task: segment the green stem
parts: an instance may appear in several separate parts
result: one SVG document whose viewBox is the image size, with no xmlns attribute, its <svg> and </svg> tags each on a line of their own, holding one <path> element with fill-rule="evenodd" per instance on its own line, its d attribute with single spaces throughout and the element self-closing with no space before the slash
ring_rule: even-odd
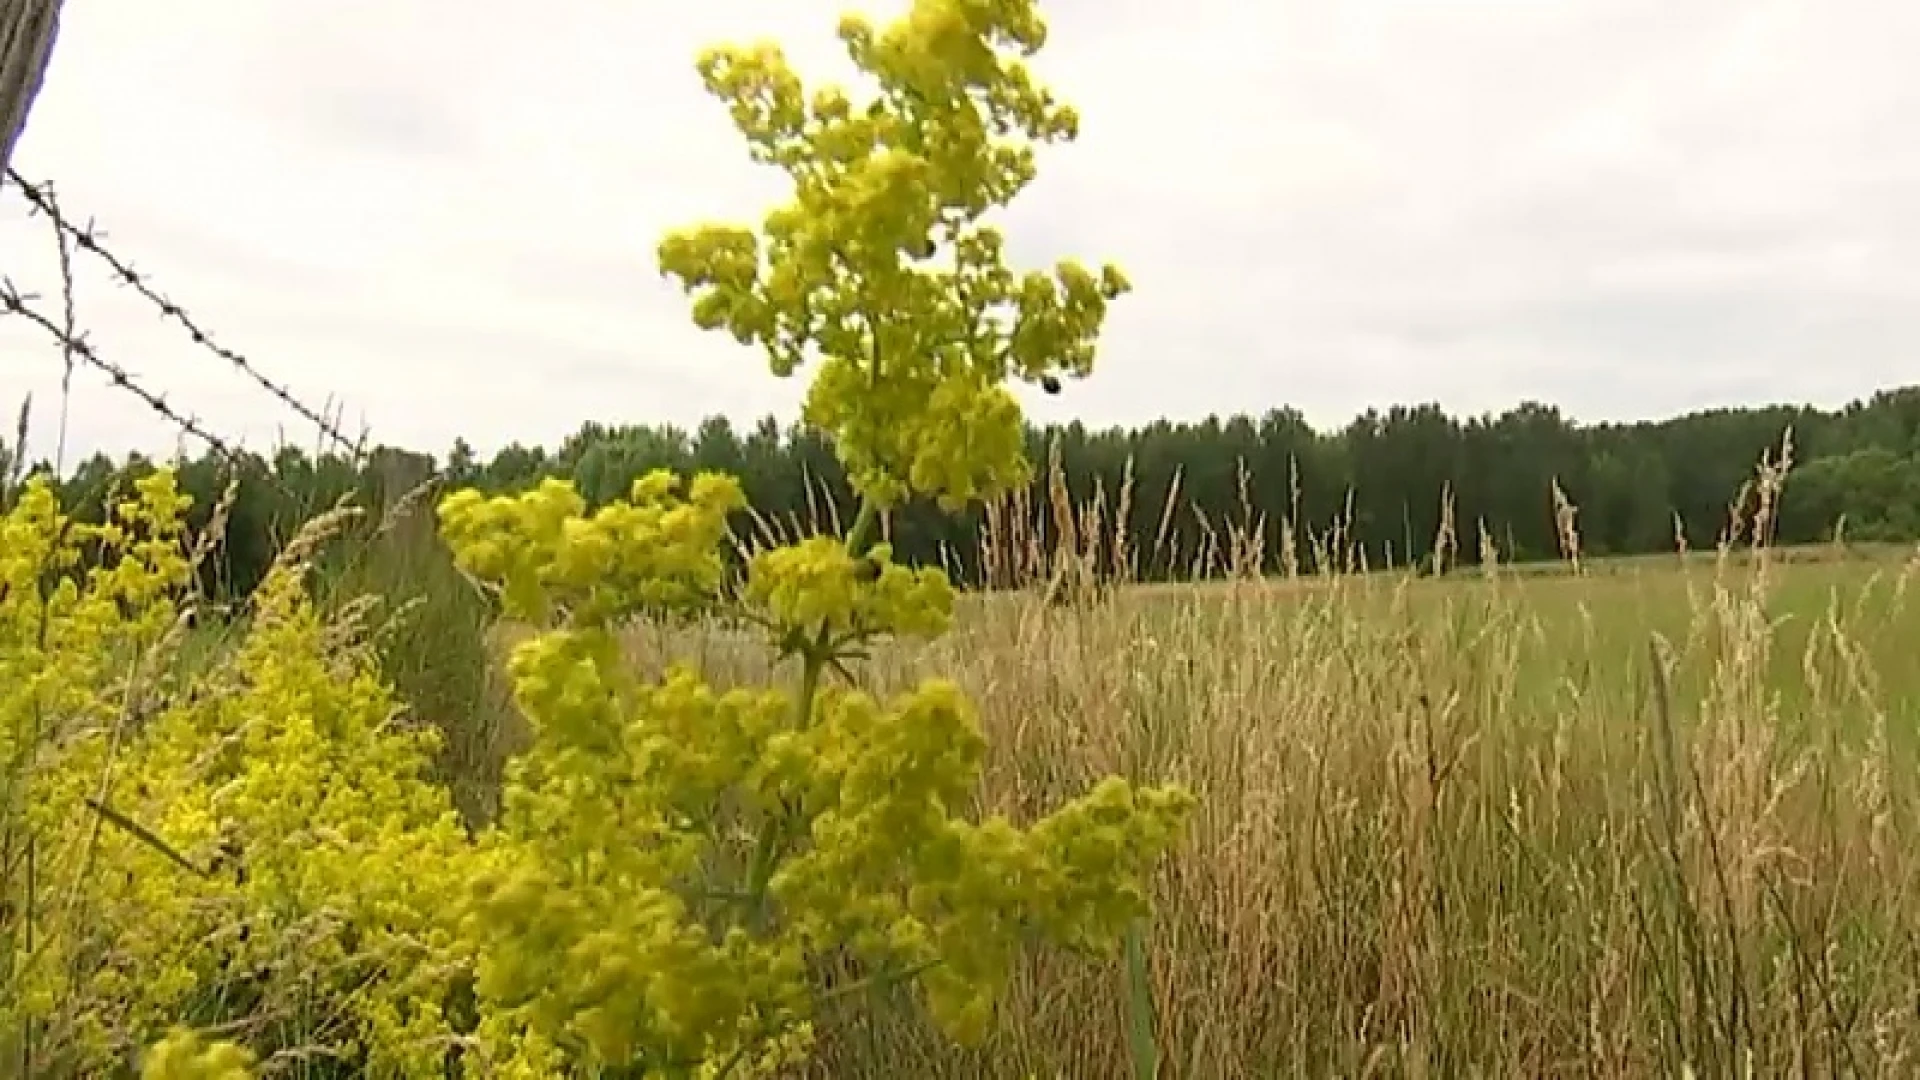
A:
<svg viewBox="0 0 1920 1080">
<path fill-rule="evenodd" d="M 1156 1080 L 1159 1074 L 1159 1060 L 1154 1029 L 1154 1013 L 1151 984 L 1144 941 L 1144 930 L 1141 920 L 1136 920 L 1127 930 L 1124 941 L 1128 984 L 1129 1039 L 1135 1080 Z"/>
<path fill-rule="evenodd" d="M 717 1080 L 728 1080 L 739 1066 L 744 1062 L 753 1043 L 749 1041 L 742 1044 L 720 1067 L 715 1076 Z"/>
<path fill-rule="evenodd" d="M 792 808 L 782 807 L 781 811 L 770 815 L 760 828 L 745 890 L 756 925 L 765 917 L 766 890 L 787 841 L 792 819 Z M 828 627 L 822 626 L 810 647 L 803 651 L 801 679 L 794 705 L 794 727 L 801 731 L 811 724 L 814 704 L 824 671 L 833 659 L 835 642 Z M 879 520 L 879 509 L 872 500 L 863 496 L 859 510 L 846 538 L 847 550 L 857 558 L 866 553 Z"/>
<path fill-rule="evenodd" d="M 860 507 L 853 524 L 846 537 L 846 543 L 849 553 L 856 558 L 866 555 L 871 546 L 871 535 L 879 524 L 879 510 L 872 500 L 863 496 Z"/>
<path fill-rule="evenodd" d="M 847 997 L 871 991 L 883 990 L 911 980 L 944 962 L 939 959 L 918 962 L 903 969 L 883 971 L 833 989 L 821 994 L 818 1000 L 823 1005 Z"/>
<path fill-rule="evenodd" d="M 756 923 L 764 918 L 766 893 L 772 875 L 786 842 L 792 818 L 792 808 L 783 805 L 778 812 L 770 814 L 762 826 L 757 841 L 746 890 L 750 898 Z M 810 724 L 814 702 L 827 658 L 824 651 L 827 631 L 823 628 L 813 647 L 803 652 L 801 683 L 795 699 L 794 729 L 802 730 Z"/>
</svg>

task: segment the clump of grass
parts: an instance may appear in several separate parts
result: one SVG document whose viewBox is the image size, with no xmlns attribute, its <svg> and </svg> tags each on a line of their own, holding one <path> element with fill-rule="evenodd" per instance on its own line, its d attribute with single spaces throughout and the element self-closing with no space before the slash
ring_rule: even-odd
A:
<svg viewBox="0 0 1920 1080">
<path fill-rule="evenodd" d="M 326 560 L 315 594 L 325 612 L 345 623 L 372 625 L 372 645 L 381 671 L 408 707 L 410 722 L 432 725 L 442 736 L 436 768 L 465 819 L 473 826 L 491 820 L 497 812 L 505 762 L 524 737 L 508 698 L 496 656 L 492 603 L 456 566 L 436 530 L 431 510 L 441 482 L 430 477 L 393 498 L 383 512 L 342 537 Z"/>
<path fill-rule="evenodd" d="M 986 527 L 981 544 L 981 564 L 988 587 L 999 589 L 1036 589 L 1046 605 L 1056 607 L 1089 607 L 1113 598 L 1121 579 L 1133 576 L 1125 540 L 1131 505 L 1131 463 L 1121 486 L 1118 507 L 1110 514 L 1104 480 L 1097 479 L 1091 499 L 1077 506 L 1070 495 L 1058 436 L 1051 443 L 1045 475 L 1047 484 L 1045 512 L 1051 528 L 1039 528 L 1031 487 L 1018 487 L 986 506 Z"/>
</svg>

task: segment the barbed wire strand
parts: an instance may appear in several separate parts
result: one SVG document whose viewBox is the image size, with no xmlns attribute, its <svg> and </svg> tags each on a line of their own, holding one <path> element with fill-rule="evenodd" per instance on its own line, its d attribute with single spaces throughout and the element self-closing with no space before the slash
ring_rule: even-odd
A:
<svg viewBox="0 0 1920 1080">
<path fill-rule="evenodd" d="M 170 319 L 185 329 L 194 342 L 222 359 L 318 429 L 324 439 L 344 449 L 357 464 L 365 459 L 366 437 L 351 439 L 320 411 L 303 403 L 288 387 L 271 379 L 246 357 L 216 342 L 180 305 L 155 289 L 147 278 L 104 246 L 104 234 L 91 219 L 85 227 L 78 226 L 63 214 L 47 185 L 34 185 L 9 166 L 5 177 L 18 187 L 32 206 L 32 212 L 49 217 L 62 234 L 80 248 L 100 258 L 111 268 L 120 283 L 131 287 L 157 307 L 164 318 Z"/>
<path fill-rule="evenodd" d="M 170 405 L 164 396 L 148 390 L 123 368 L 101 356 L 86 339 L 84 333 L 68 333 L 55 321 L 32 305 L 41 298 L 34 294 L 21 292 L 9 278 L 0 277 L 0 313 L 18 315 L 37 325 L 59 344 L 67 356 L 77 359 L 103 373 L 113 386 L 134 396 L 181 431 L 204 442 L 236 472 L 256 465 L 267 481 L 289 495 L 277 476 L 258 457 L 242 453 L 226 440 L 210 432 L 200 421 Z"/>
</svg>

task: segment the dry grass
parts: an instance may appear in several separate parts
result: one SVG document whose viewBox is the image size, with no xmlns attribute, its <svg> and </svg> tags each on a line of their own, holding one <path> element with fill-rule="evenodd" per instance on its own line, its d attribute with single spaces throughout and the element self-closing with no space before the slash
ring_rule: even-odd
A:
<svg viewBox="0 0 1920 1080">
<path fill-rule="evenodd" d="M 882 688 L 928 673 L 954 674 L 975 694 L 994 744 L 981 809 L 1026 819 L 1109 773 L 1183 779 L 1202 797 L 1188 841 L 1160 878 L 1149 947 L 1164 1074 L 1203 1080 L 1276 1076 L 1461 1076 L 1908 1075 L 1920 1066 L 1920 857 L 1911 852 L 1920 631 L 1914 560 L 1779 559 L 1741 537 L 1764 533 L 1779 473 L 1764 469 L 1718 556 L 1616 568 L 1570 560 L 1560 575 L 1514 574 L 1496 563 L 1442 577 L 1226 573 L 1227 582 L 1128 589 L 1086 603 L 1049 603 L 1044 557 L 1023 557 L 1036 588 L 969 598 L 957 633 L 935 646 L 879 656 L 870 676 Z M 1026 966 L 991 1043 L 973 1052 L 947 1048 L 904 1000 L 830 1019 L 818 1076 L 1111 1077 L 1129 1074 L 1122 965 L 1042 955 Z M 754 642 L 716 630 L 684 636 L 637 632 L 636 656 L 693 655 L 720 680 L 767 677 Z M 1216 552 L 1272 549 L 1272 538 L 1247 540 L 1254 523 L 1228 531 Z M 1044 537 L 991 535 L 996 552 L 1043 550 Z"/>
</svg>

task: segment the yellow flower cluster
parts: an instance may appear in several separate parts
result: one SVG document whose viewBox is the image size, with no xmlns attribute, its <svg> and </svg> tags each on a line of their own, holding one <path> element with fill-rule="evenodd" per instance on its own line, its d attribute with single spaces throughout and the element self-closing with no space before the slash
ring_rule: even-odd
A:
<svg viewBox="0 0 1920 1080">
<path fill-rule="evenodd" d="M 953 683 L 932 679 L 884 708 L 863 693 L 837 690 L 820 695 L 815 725 L 771 746 L 768 769 L 779 770 L 806 822 L 811 845 L 793 856 L 772 878 L 772 892 L 792 920 L 789 932 L 815 954 L 845 946 L 880 971 L 919 971 L 933 1013 L 956 1039 L 976 1040 L 985 1034 L 994 1001 L 1029 933 L 1072 949 L 1099 950 L 1116 941 L 1128 922 L 1146 911 L 1140 876 L 1171 843 L 1190 806 L 1190 796 L 1174 787 L 1138 790 L 1116 778 L 1024 830 L 998 817 L 976 826 L 953 815 L 976 791 L 985 746 L 969 702 Z"/>
<path fill-rule="evenodd" d="M 982 219 L 1017 196 L 1035 177 L 1035 144 L 1070 140 L 1078 132 L 1078 116 L 1036 83 L 1019 56 L 1038 50 L 1046 34 L 1032 0 L 915 0 L 905 18 L 883 29 L 850 15 L 839 28 L 851 60 L 878 84 L 878 95 L 860 108 L 838 87 L 808 94 L 778 48 L 768 45 L 712 49 L 698 63 L 705 84 L 727 105 L 755 160 L 782 167 L 794 183 L 793 201 L 768 213 L 759 232 L 732 226 L 705 226 L 671 234 L 659 247 L 660 266 L 694 295 L 694 321 L 764 348 L 777 375 L 789 375 L 815 353 L 823 364 L 806 400 L 806 419 L 832 433 L 858 490 L 884 507 L 921 492 L 952 508 L 1027 480 L 1018 406 L 1002 385 L 1010 376 L 1035 381 L 1088 373 L 1109 302 L 1130 289 L 1121 272 L 1064 262 L 1052 273 L 1016 274 L 1005 266 L 1003 238 Z"/>
<path fill-rule="evenodd" d="M 169 593 L 184 584 L 192 571 L 181 548 L 182 518 L 189 501 L 166 472 L 142 479 L 135 499 L 117 504 L 107 525 L 90 526 L 63 516 L 53 488 L 39 478 L 29 483 L 0 525 L 0 761 L 14 761 L 37 742 L 49 716 L 60 717 L 66 727 L 83 731 L 111 722 L 114 704 L 99 692 L 124 676 L 124 662 L 156 643 L 177 618 Z M 82 551 L 92 547 L 110 556 L 95 567 L 78 573 Z"/>
<path fill-rule="evenodd" d="M 810 667 L 798 697 L 776 690 L 715 692 L 691 668 L 673 667 L 657 683 L 640 679 L 626 662 L 614 629 L 569 624 L 521 643 L 511 661 L 518 703 L 539 737 L 513 768 L 502 827 L 488 838 L 495 863 L 475 879 L 462 934 L 479 957 L 479 994 L 498 1015 L 498 1060 L 536 1047 L 583 1046 L 590 1064 L 663 1070 L 757 1051 L 767 1040 L 791 1036 L 812 1016 L 811 962 L 845 947 L 880 972 L 918 974 L 934 1012 L 957 1037 L 979 1037 L 1028 931 L 1072 948 L 1101 949 L 1146 908 L 1141 876 L 1171 841 L 1191 802 L 1178 788 L 1139 789 L 1115 779 L 1025 830 L 999 819 L 975 826 L 955 816 L 976 790 L 985 746 L 970 704 L 955 684 L 934 679 L 887 705 L 846 687 L 814 689 L 818 668 L 857 636 L 938 630 L 950 615 L 952 595 L 943 575 L 891 565 L 882 547 L 869 574 L 838 540 L 815 538 L 756 558 L 747 595 L 786 633 L 827 645 L 802 657 Z"/>
<path fill-rule="evenodd" d="M 249 1080 L 254 1074 L 255 1057 L 251 1052 L 232 1042 L 208 1043 L 191 1031 L 177 1029 L 150 1049 L 143 1063 L 140 1076 L 144 1080 Z"/>
<path fill-rule="evenodd" d="M 392 723 L 399 706 L 366 658 L 337 649 L 302 589 L 303 566 L 278 566 L 257 594 L 250 624 L 225 662 L 195 670 L 182 650 L 181 600 L 192 576 L 184 517 L 189 502 L 164 469 L 147 477 L 104 527 L 76 523 L 61 513 L 48 485 L 31 483 L 0 523 L 0 732 L 7 754 L 0 805 L 13 840 L 33 850 L 35 904 L 0 903 L 1 960 L 0 1043 L 15 1045 L 37 1030 L 56 1064 L 79 1076 L 107 1073 L 129 1037 L 165 1031 L 185 1015 L 214 1024 L 245 1020 L 259 1001 L 278 1001 L 284 1009 L 326 1009 L 368 1067 L 408 1075 L 429 1075 L 443 1057 L 445 973 L 461 966 L 442 916 L 471 854 L 446 792 L 426 778 L 430 738 Z M 245 1062 L 231 1050 L 173 1041 L 144 1066 L 156 1075 L 240 1076 Z"/>
<path fill-rule="evenodd" d="M 892 562 L 890 545 L 877 544 L 864 555 L 855 557 L 841 540 L 824 536 L 757 553 L 750 565 L 745 600 L 762 608 L 775 626 L 838 646 L 883 633 L 930 638 L 943 634 L 950 624 L 955 596 L 946 575 L 937 568 L 915 570 Z"/>
<path fill-rule="evenodd" d="M 605 625 L 636 614 L 699 611 L 712 602 L 724 571 L 717 545 L 726 534 L 728 514 L 746 505 L 737 479 L 713 473 L 695 477 L 685 498 L 679 498 L 680 479 L 659 469 L 634 481 L 630 497 L 584 516 L 585 501 L 571 485 L 551 478 L 525 494 L 487 499 L 475 491 L 458 492 L 443 501 L 439 509 L 442 534 L 459 552 L 462 567 L 475 575 L 500 581 L 505 614 L 540 626 L 562 616 L 584 624 Z"/>
</svg>

